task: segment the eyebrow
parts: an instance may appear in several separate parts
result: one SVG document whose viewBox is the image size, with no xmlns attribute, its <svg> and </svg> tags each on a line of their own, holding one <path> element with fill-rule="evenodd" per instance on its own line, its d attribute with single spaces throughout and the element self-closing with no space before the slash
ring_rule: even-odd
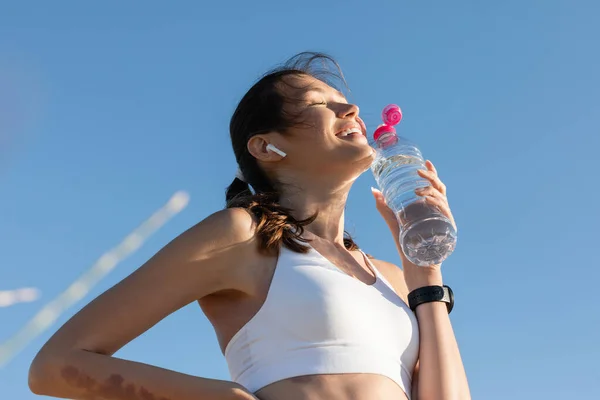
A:
<svg viewBox="0 0 600 400">
<path fill-rule="evenodd" d="M 325 90 L 317 87 L 318 88 L 312 88 L 309 90 L 313 91 L 316 91 L 322 93 L 329 93 Z M 334 94 L 335 93 L 341 97 L 347 100 L 346 96 L 341 92 L 338 90 L 334 90 Z"/>
</svg>

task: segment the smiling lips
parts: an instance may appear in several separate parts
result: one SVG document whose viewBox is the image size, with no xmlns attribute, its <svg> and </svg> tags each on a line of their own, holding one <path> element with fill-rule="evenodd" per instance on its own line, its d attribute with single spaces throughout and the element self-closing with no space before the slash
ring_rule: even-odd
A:
<svg viewBox="0 0 600 400">
<path fill-rule="evenodd" d="M 347 127 L 343 130 L 335 134 L 337 135 L 334 136 L 340 137 L 358 136 L 357 135 L 363 136 L 364 134 L 361 128 L 357 125 L 353 125 Z"/>
</svg>

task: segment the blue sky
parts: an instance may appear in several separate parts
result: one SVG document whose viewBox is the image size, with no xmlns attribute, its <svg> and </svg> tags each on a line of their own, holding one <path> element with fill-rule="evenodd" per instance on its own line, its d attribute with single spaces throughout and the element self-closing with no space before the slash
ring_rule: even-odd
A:
<svg viewBox="0 0 600 400">
<path fill-rule="evenodd" d="M 475 400 L 599 398 L 600 316 L 596 286 L 600 275 L 593 251 L 598 248 L 598 155 L 600 126 L 599 29 L 596 20 L 600 7 L 595 1 L 540 0 L 492 2 L 310 1 L 297 2 L 273 1 L 251 2 L 115 2 L 4 2 L 0 7 L 0 259 L 0 291 L 33 285 L 43 292 L 39 301 L 0 308 L 0 343 L 13 335 L 42 306 L 62 291 L 105 251 L 111 248 L 178 190 L 185 190 L 192 196 L 188 207 L 179 214 L 0 371 L 0 389 L 6 399 L 35 399 L 26 386 L 28 364 L 45 340 L 79 308 L 137 268 L 170 239 L 224 205 L 224 191 L 237 170 L 228 137 L 228 121 L 238 100 L 262 72 L 301 50 L 327 51 L 338 59 L 368 124 L 386 103 L 399 103 L 405 115 L 399 132 L 418 143 L 444 179 L 459 228 L 458 250 L 443 264 L 445 282 L 454 288 L 457 303 L 452 318 Z M 119 352 L 118 356 L 200 376 L 229 379 L 211 326 L 194 304 L 173 314 Z M 366 251 L 384 260 L 399 263 L 393 241 L 375 208 L 369 189 L 375 182 L 368 171 L 354 184 L 348 205 L 347 227 Z"/>
</svg>

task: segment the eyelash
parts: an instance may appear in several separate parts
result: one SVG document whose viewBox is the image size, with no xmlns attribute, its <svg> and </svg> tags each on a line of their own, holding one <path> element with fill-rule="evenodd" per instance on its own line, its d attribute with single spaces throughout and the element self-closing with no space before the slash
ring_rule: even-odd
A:
<svg viewBox="0 0 600 400">
<path fill-rule="evenodd" d="M 313 105 L 326 105 L 328 104 L 324 101 L 319 102 L 313 103 L 311 104 Z"/>
</svg>

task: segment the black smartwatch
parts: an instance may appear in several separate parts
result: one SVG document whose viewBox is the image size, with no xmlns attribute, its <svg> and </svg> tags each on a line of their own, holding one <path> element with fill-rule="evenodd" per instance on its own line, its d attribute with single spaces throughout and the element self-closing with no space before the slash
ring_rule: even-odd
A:
<svg viewBox="0 0 600 400">
<path fill-rule="evenodd" d="M 413 312 L 415 311 L 417 306 L 424 303 L 441 301 L 446 303 L 448 313 L 450 313 L 454 306 L 454 295 L 452 290 L 449 286 L 443 285 L 445 286 L 427 286 L 416 289 L 409 293 L 408 298 L 409 306 Z"/>
</svg>

